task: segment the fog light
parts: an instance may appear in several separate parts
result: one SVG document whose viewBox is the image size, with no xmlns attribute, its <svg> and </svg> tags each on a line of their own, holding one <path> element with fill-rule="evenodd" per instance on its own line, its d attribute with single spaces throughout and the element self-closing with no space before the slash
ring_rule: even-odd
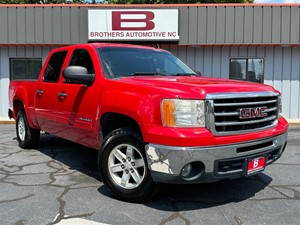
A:
<svg viewBox="0 0 300 225">
<path fill-rule="evenodd" d="M 187 164 L 182 170 L 181 174 L 183 178 L 188 178 L 190 175 L 192 171 L 192 168 L 191 164 Z"/>
</svg>

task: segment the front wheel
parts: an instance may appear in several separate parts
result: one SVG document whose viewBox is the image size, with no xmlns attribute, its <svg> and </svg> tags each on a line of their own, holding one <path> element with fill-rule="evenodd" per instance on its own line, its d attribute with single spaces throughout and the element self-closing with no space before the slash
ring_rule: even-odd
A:
<svg viewBox="0 0 300 225">
<path fill-rule="evenodd" d="M 148 167 L 146 157 L 144 151 L 144 144 L 133 132 L 127 129 L 118 129 L 109 134 L 107 137 L 102 148 L 99 153 L 98 162 L 99 170 L 103 181 L 111 192 L 119 199 L 132 202 L 142 202 L 148 200 L 156 193 L 157 185 L 152 180 Z"/>
<path fill-rule="evenodd" d="M 16 124 L 16 129 L 17 139 L 21 148 L 27 149 L 36 147 L 38 144 L 40 136 L 40 131 L 32 128 L 29 126 L 27 118 L 24 111 L 20 110 L 17 115 Z"/>
</svg>

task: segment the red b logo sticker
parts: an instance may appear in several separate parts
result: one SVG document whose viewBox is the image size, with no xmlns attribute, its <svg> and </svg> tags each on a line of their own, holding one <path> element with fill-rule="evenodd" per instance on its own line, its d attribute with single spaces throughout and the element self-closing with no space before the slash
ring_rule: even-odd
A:
<svg viewBox="0 0 300 225">
<path fill-rule="evenodd" d="M 155 25 L 153 21 L 154 17 L 154 13 L 150 11 L 113 11 L 112 14 L 112 30 L 124 31 L 125 30 L 151 30 L 155 28 Z M 122 15 L 131 15 L 131 18 L 122 18 Z M 143 26 L 139 26 L 133 25 L 137 23 L 142 23 L 145 25 Z M 141 14 L 143 18 L 141 18 Z"/>
</svg>

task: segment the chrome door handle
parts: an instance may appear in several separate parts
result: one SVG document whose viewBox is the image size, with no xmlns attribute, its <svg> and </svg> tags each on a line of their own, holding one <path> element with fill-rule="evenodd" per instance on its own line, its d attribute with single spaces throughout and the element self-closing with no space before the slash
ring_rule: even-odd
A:
<svg viewBox="0 0 300 225">
<path fill-rule="evenodd" d="M 38 96 L 42 96 L 44 92 L 42 89 L 40 89 L 36 91 L 36 93 Z"/>
<path fill-rule="evenodd" d="M 58 97 L 63 98 L 67 97 L 67 93 L 63 92 L 59 92 L 61 93 L 58 93 Z"/>
</svg>

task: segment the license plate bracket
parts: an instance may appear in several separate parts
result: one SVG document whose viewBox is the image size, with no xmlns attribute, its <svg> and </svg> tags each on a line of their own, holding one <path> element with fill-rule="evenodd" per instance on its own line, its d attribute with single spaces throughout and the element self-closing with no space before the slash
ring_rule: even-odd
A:
<svg viewBox="0 0 300 225">
<path fill-rule="evenodd" d="M 246 169 L 245 167 L 246 176 L 248 176 L 261 172 L 265 169 L 266 159 L 266 157 L 264 156 L 255 158 L 247 159 L 246 162 Z"/>
</svg>

